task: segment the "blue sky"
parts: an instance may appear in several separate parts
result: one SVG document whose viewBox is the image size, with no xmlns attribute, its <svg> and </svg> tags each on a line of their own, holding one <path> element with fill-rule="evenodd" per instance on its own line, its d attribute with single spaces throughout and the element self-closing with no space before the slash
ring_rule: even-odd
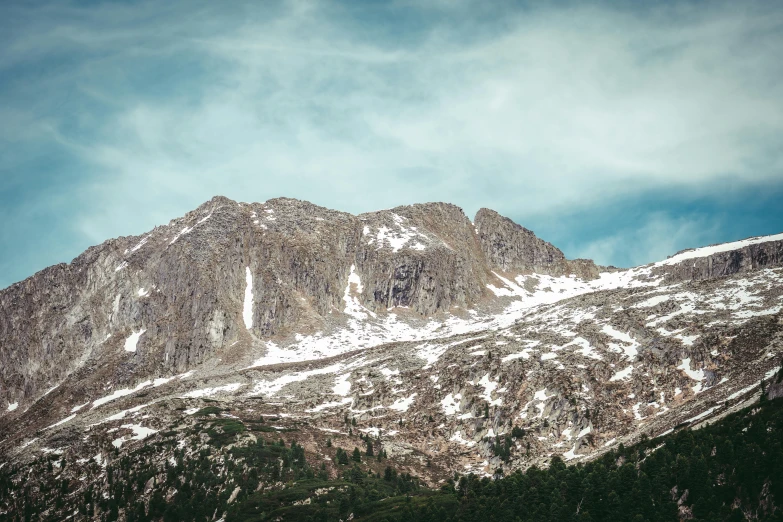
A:
<svg viewBox="0 0 783 522">
<path fill-rule="evenodd" d="M 783 231 L 783 11 L 776 2 L 750 2 L 636 3 L 534 3 L 453 1 L 339 2 L 301 0 L 289 2 L 1 2 L 0 7 L 0 288 L 57 262 L 68 262 L 89 246 L 117 236 L 139 234 L 187 212 L 218 193 L 245 202 L 288 196 L 355 213 L 423 201 L 448 201 L 460 205 L 471 217 L 482 205 L 500 211 L 562 248 L 569 257 L 590 257 L 603 264 L 630 266 L 660 259 L 680 249 Z"/>
</svg>

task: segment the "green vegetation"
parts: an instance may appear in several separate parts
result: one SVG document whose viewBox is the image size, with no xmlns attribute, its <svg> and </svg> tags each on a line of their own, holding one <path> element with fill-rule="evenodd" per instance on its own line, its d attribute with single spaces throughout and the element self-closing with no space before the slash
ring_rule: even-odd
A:
<svg viewBox="0 0 783 522">
<path fill-rule="evenodd" d="M 196 416 L 207 416 L 212 414 L 219 415 L 222 410 L 221 408 L 214 406 L 209 406 L 202 408 L 195 413 Z"/>
<path fill-rule="evenodd" d="M 297 489 L 299 497 L 288 496 L 288 507 L 277 495 L 255 496 L 250 507 L 240 504 L 231 510 L 228 521 L 237 520 L 336 520 L 353 512 L 354 520 L 406 521 L 627 521 L 631 522 L 676 521 L 682 516 L 698 521 L 739 521 L 748 519 L 772 521 L 783 521 L 783 511 L 779 506 L 783 495 L 783 400 L 775 400 L 735 414 L 717 424 L 696 431 L 684 430 L 666 437 L 644 441 L 630 448 L 621 447 L 586 465 L 567 466 L 556 456 L 547 470 L 534 468 L 496 480 L 468 475 L 451 480 L 438 491 L 412 487 L 406 490 L 393 468 L 387 467 L 383 478 L 363 473 L 355 467 L 345 473 L 342 481 L 306 485 L 310 490 Z M 495 442 L 496 454 L 503 456 L 508 440 L 499 438 Z M 312 491 L 332 487 L 328 493 L 313 496 Z M 289 505 L 309 499 L 309 504 Z"/>
<path fill-rule="evenodd" d="M 60 520 L 76 512 L 74 519 L 145 521 L 210 521 L 225 517 L 226 522 L 281 520 L 342 520 L 417 521 L 616 521 L 640 522 L 675 521 L 687 518 L 697 521 L 783 521 L 783 399 L 762 402 L 697 431 L 687 429 L 626 448 L 622 445 L 593 462 L 568 466 L 555 456 L 547 469 L 534 468 L 495 479 L 455 475 L 436 490 L 423 487 L 415 476 L 397 471 L 392 463 L 378 464 L 385 455 L 382 450 L 372 450 L 373 438 L 362 435 L 364 452 L 356 446 L 350 453 L 337 446 L 326 449 L 332 462 L 328 469 L 325 461 L 308 461 L 304 448 L 294 440 L 268 439 L 257 428 L 266 426 L 229 417 L 205 418 L 184 435 L 159 437 L 124 456 L 116 454 L 105 469 L 93 461 L 82 465 L 58 455 L 41 456 L 29 465 L 0 468 L 0 521 Z M 512 441 L 504 437 L 495 439 L 492 448 L 502 458 Z M 81 465 L 80 473 L 99 479 L 85 483 L 63 476 Z"/>
</svg>

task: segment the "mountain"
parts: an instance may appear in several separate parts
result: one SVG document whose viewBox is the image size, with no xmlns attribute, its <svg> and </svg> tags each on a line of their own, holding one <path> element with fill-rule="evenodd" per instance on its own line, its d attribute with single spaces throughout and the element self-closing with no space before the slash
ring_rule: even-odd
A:
<svg viewBox="0 0 783 522">
<path fill-rule="evenodd" d="M 56 265 L 0 293 L 3 368 L 0 383 L 9 403 L 27 404 L 64 379 L 113 353 L 120 357 L 106 366 L 113 383 L 122 384 L 139 374 L 160 375 L 185 372 L 202 364 L 219 351 L 238 360 L 263 350 L 263 341 L 316 332 L 341 332 L 349 320 L 389 318 L 389 309 L 405 309 L 418 318 L 449 314 L 456 309 L 464 311 L 488 300 L 487 283 L 503 284 L 493 270 L 566 274 L 577 268 L 595 277 L 598 269 L 589 261 L 572 266 L 559 250 L 491 211 L 480 210 L 475 228 L 458 207 L 440 203 L 416 205 L 355 216 L 318 207 L 306 202 L 282 198 L 259 204 L 240 204 L 218 196 L 182 218 L 142 236 L 112 240 L 90 249 L 69 264 Z M 356 348 L 381 342 L 366 331 Z M 345 349 L 343 340 L 333 342 L 329 353 Z M 252 305 L 245 311 L 245 295 L 249 283 Z"/>
<path fill-rule="evenodd" d="M 472 222 L 458 207 L 444 203 L 412 205 L 354 216 L 285 197 L 248 205 L 217 196 L 189 214 L 140 236 L 118 238 L 89 249 L 71 263 L 53 266 L 0 292 L 0 469 L 59 456 L 73 475 L 73 492 L 110 491 L 109 469 L 136 448 L 156 441 L 166 459 L 193 458 L 219 440 L 240 446 L 258 442 L 258 433 L 274 434 L 323 465 L 328 477 L 337 474 L 335 447 L 371 447 L 427 486 L 440 486 L 456 472 L 483 475 L 549 465 L 556 456 L 570 463 L 593 461 L 623 445 L 716 420 L 759 399 L 761 381 L 777 375 L 783 353 L 783 234 L 683 251 L 659 262 L 626 270 L 596 266 L 591 260 L 568 260 L 559 249 L 490 209 L 481 209 Z"/>
</svg>

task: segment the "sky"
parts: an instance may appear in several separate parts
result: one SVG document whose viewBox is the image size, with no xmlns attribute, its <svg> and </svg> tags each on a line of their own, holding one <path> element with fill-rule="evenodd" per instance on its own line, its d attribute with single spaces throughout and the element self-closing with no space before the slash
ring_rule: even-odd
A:
<svg viewBox="0 0 783 522">
<path fill-rule="evenodd" d="M 590 257 L 600 264 L 627 267 L 659 260 L 682 249 L 783 231 L 783 4 L 776 2 L 490 2 L 465 0 L 335 1 L 285 1 L 49 2 L 4 0 L 0 5 L 0 289 L 52 264 L 70 261 L 88 247 L 114 237 L 140 234 L 186 213 L 218 193 L 239 201 L 261 201 L 285 195 L 354 214 L 418 202 L 445 201 L 460 205 L 471 218 L 480 207 L 494 208 L 562 249 L 568 257 Z"/>
</svg>

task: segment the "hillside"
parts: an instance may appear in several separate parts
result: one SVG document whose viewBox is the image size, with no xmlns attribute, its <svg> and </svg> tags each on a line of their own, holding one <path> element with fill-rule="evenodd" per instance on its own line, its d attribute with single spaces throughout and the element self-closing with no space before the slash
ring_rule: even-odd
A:
<svg viewBox="0 0 783 522">
<path fill-rule="evenodd" d="M 396 473 L 394 479 L 371 481 L 381 497 L 416 491 L 428 498 L 457 475 L 487 476 L 559 467 L 561 462 L 590 466 L 623 452 L 622 448 L 728 416 L 758 401 L 761 380 L 775 380 L 783 355 L 783 234 L 684 251 L 658 263 L 622 270 L 566 258 L 559 249 L 494 211 L 482 209 L 472 221 L 458 207 L 444 203 L 417 204 L 355 216 L 287 198 L 247 204 L 216 197 L 192 212 L 144 235 L 107 240 L 69 263 L 51 267 L 0 292 L 0 471 L 13 469 L 14 494 L 5 497 L 6 516 L 16 516 L 22 503 L 56 521 L 78 500 L 93 509 L 71 514 L 76 519 L 163 515 L 186 483 L 204 511 L 197 520 L 220 520 L 227 507 L 288 495 L 290 482 L 347 480 L 335 449 L 360 450 L 361 473 Z M 198 478 L 183 482 L 180 465 L 188 467 Z M 20 490 L 20 470 L 29 470 Z M 337 490 L 352 491 L 349 480 Z"/>
</svg>

